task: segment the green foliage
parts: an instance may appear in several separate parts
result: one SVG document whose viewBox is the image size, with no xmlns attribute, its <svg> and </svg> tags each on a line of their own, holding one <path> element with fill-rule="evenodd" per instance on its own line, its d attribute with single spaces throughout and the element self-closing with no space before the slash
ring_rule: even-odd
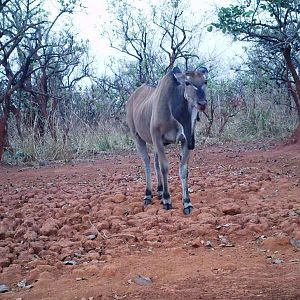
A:
<svg viewBox="0 0 300 300">
<path fill-rule="evenodd" d="M 211 25 L 207 27 L 207 31 L 210 32 L 212 32 L 213 28 L 213 26 Z"/>
<path fill-rule="evenodd" d="M 261 65 L 265 74 L 277 81 L 287 82 L 293 90 L 292 95 L 300 117 L 300 92 L 299 85 L 300 81 L 298 68 L 300 43 L 299 28 L 300 11 L 298 0 L 253 0 L 244 5 L 231 5 L 228 7 L 223 7 L 218 10 L 218 21 L 212 25 L 240 40 L 255 41 L 259 48 L 263 50 L 262 61 L 258 60 L 258 65 Z"/>
<path fill-rule="evenodd" d="M 294 0 L 290 1 L 286 0 L 253 0 L 247 4 L 231 5 L 227 7 L 223 7 L 218 10 L 218 22 L 213 23 L 212 26 L 236 37 L 259 41 L 272 42 L 285 41 L 289 36 L 289 42 L 292 42 L 293 38 L 297 38 L 297 30 L 296 20 L 299 20 L 299 0 Z"/>
<path fill-rule="evenodd" d="M 83 7 L 82 1 L 80 0 L 57 0 L 57 1 L 60 6 L 60 10 L 66 12 L 73 13 L 76 8 L 79 7 Z"/>
<path fill-rule="evenodd" d="M 210 92 L 209 97 L 208 112 L 213 121 L 211 125 L 206 118 L 202 117 L 200 129 L 198 130 L 200 139 L 208 144 L 227 141 L 233 142 L 242 141 L 248 141 L 264 139 L 282 139 L 293 132 L 297 123 L 297 115 L 296 111 L 291 105 L 287 89 L 283 86 L 279 87 L 273 84 L 271 80 L 254 76 L 249 76 L 243 75 L 230 80 L 224 80 L 220 82 L 211 81 L 209 88 Z M 224 130 L 220 130 L 224 125 Z M 212 127 L 207 131 L 210 126 Z"/>
<path fill-rule="evenodd" d="M 245 75 L 227 80 L 219 81 L 209 80 L 209 109 L 213 103 L 214 115 L 211 131 L 207 136 L 208 121 L 202 114 L 200 126 L 197 131 L 198 138 L 206 143 L 222 143 L 228 141 L 250 141 L 260 139 L 280 139 L 290 134 L 295 127 L 297 118 L 295 110 L 289 104 L 287 91 L 284 87 L 280 88 L 273 85 L 271 81 L 266 78 L 262 79 L 255 76 Z M 57 132 L 57 142 L 53 140 L 48 129 L 44 136 L 37 138 L 34 128 L 22 125 L 24 139 L 20 139 L 16 131 L 16 124 L 11 120 L 9 128 L 9 133 L 12 147 L 15 152 L 6 152 L 4 158 L 7 163 L 14 164 L 41 164 L 57 160 L 67 162 L 74 159 L 90 158 L 103 152 L 134 148 L 134 144 L 125 124 L 124 113 L 118 118 L 111 117 L 108 112 L 109 108 L 107 105 L 99 106 L 90 106 L 93 102 L 93 98 L 89 99 L 87 90 L 85 95 L 78 94 L 77 104 L 81 103 L 81 105 L 71 106 L 66 119 L 61 119 L 58 115 L 55 121 Z M 221 133 L 220 130 L 229 114 L 233 115 L 227 121 Z M 66 141 L 64 142 L 65 128 L 69 128 Z M 97 92 L 92 95 L 96 98 Z"/>
</svg>

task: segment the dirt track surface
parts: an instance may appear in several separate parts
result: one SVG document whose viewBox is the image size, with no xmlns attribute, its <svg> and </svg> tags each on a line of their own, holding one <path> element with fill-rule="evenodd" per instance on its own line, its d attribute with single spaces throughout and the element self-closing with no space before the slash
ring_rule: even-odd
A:
<svg viewBox="0 0 300 300">
<path fill-rule="evenodd" d="M 52 165 L 41 167 L 0 167 L 0 281 L 10 288 L 9 292 L 0 294 L 0 299 L 88 299 L 92 300 L 101 299 L 300 299 L 300 182 L 300 148 L 296 146 L 266 149 L 251 145 L 206 148 L 205 150 L 195 149 L 191 158 L 189 176 L 191 196 L 194 207 L 192 216 L 184 216 L 182 211 L 180 182 L 178 176 L 178 151 L 169 148 L 170 166 L 170 184 L 174 210 L 164 211 L 156 196 L 152 205 L 143 210 L 144 176 L 140 161 L 134 151 L 102 156 L 93 161 L 62 165 Z M 150 277 L 145 286 L 135 282 L 138 275 Z M 16 285 L 24 278 L 32 288 L 21 288 Z M 64 265 L 65 261 L 74 261 L 77 265 Z"/>
</svg>

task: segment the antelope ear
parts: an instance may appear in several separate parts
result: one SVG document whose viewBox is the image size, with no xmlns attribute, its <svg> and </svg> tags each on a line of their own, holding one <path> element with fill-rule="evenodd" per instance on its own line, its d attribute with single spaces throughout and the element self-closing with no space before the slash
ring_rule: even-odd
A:
<svg viewBox="0 0 300 300">
<path fill-rule="evenodd" d="M 206 67 L 202 66 L 200 68 L 199 66 L 196 70 L 196 71 L 200 72 L 204 74 L 208 74 L 208 69 Z"/>
<path fill-rule="evenodd" d="M 182 73 L 180 69 L 179 70 L 179 66 L 178 68 L 177 66 L 172 69 L 173 74 L 180 73 Z"/>
<path fill-rule="evenodd" d="M 175 67 L 172 69 L 172 73 L 178 84 L 180 84 L 184 83 L 186 78 L 185 74 L 181 72 L 181 70 L 177 67 Z"/>
</svg>

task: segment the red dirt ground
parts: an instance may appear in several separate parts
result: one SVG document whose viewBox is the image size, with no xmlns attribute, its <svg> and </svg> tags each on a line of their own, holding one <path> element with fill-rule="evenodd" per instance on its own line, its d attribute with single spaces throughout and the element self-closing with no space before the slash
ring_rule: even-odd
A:
<svg viewBox="0 0 300 300">
<path fill-rule="evenodd" d="M 154 204 L 144 210 L 142 206 L 144 187 L 144 175 L 140 161 L 135 152 L 126 152 L 104 155 L 92 161 L 50 165 L 41 167 L 0 167 L 0 281 L 9 287 L 10 291 L 0 295 L 0 299 L 84 299 L 88 300 L 107 299 L 300 299 L 300 146 L 273 147 L 249 145 L 214 147 L 194 150 L 190 163 L 190 189 L 194 210 L 191 216 L 183 216 L 181 204 L 181 191 L 178 175 L 178 150 L 169 149 L 170 165 L 170 183 L 174 209 L 170 211 L 163 211 L 158 199 L 154 197 Z M 134 281 L 137 275 L 151 277 L 150 285 L 140 285 Z M 16 285 L 24 278 L 32 288 L 21 288 Z M 76 265 L 64 265 L 67 260 L 76 261 Z"/>
</svg>

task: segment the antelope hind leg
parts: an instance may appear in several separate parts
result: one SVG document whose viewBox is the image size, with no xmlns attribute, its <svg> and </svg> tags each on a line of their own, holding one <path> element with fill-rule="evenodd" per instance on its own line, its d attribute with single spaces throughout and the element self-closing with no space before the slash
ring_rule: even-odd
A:
<svg viewBox="0 0 300 300">
<path fill-rule="evenodd" d="M 136 140 L 136 145 L 138 152 L 140 156 L 143 161 L 145 170 L 146 182 L 146 189 L 144 199 L 144 206 L 146 206 L 152 203 L 152 187 L 151 176 L 150 159 L 148 153 L 146 142 L 139 137 L 137 137 Z"/>
</svg>

